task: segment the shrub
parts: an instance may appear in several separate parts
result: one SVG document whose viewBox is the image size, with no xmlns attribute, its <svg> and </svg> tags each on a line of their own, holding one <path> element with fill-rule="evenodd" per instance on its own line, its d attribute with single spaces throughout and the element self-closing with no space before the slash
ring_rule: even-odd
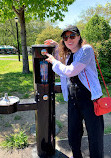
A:
<svg viewBox="0 0 111 158">
<path fill-rule="evenodd" d="M 14 134 L 10 134 L 8 137 L 7 135 L 5 141 L 1 142 L 0 146 L 4 148 L 10 148 L 14 149 L 12 148 L 22 149 L 28 146 L 28 138 L 26 134 L 25 135 L 24 131 L 19 131 L 21 132 Z"/>
<path fill-rule="evenodd" d="M 98 53 L 99 54 L 98 59 L 102 73 L 103 73 L 103 77 L 105 78 L 106 83 L 110 83 L 111 81 L 111 40 L 109 39 L 110 40 L 102 41 L 100 44 L 96 44 L 96 50 Z"/>
<path fill-rule="evenodd" d="M 84 37 L 87 41 L 87 42 L 91 43 L 89 42 L 97 42 L 102 40 L 106 40 L 109 39 L 110 31 L 111 33 L 111 28 L 108 22 L 108 21 L 105 20 L 104 17 L 98 16 L 100 15 L 95 14 L 88 22 L 85 26 L 85 28 L 82 32 L 82 33 Z"/>
</svg>

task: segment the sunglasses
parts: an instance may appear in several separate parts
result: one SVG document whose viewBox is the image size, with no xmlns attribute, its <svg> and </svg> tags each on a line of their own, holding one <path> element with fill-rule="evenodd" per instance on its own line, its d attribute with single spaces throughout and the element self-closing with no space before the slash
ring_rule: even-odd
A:
<svg viewBox="0 0 111 158">
<path fill-rule="evenodd" d="M 66 41 L 69 39 L 67 38 L 74 39 L 75 39 L 76 35 L 77 34 L 73 33 L 67 36 L 68 35 L 65 35 L 63 36 L 63 40 Z"/>
</svg>

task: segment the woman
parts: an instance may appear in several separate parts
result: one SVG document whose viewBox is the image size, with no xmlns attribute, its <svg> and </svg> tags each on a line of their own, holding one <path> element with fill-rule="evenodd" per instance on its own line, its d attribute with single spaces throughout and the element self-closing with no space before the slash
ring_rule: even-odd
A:
<svg viewBox="0 0 111 158">
<path fill-rule="evenodd" d="M 65 102 L 66 101 L 68 101 L 68 134 L 69 144 L 72 150 L 73 156 L 75 158 L 82 158 L 81 149 L 81 139 L 83 135 L 83 119 L 84 119 L 88 135 L 90 158 L 103 158 L 103 143 L 104 127 L 103 116 L 96 116 L 94 112 L 93 100 L 98 98 L 102 96 L 102 92 L 98 77 L 95 60 L 94 52 L 91 46 L 87 44 L 83 44 L 83 41 L 81 37 L 80 32 L 76 26 L 69 26 L 68 28 L 64 29 L 61 36 L 62 40 L 59 46 L 59 51 L 60 61 L 56 59 L 51 55 L 50 54 L 46 54 L 48 58 L 45 60 L 53 64 L 53 71 L 60 75 L 61 81 L 61 86 Z M 54 41 L 52 43 L 57 44 Z M 88 82 L 87 80 L 88 77 Z M 89 85 L 88 83 L 89 80 Z"/>
</svg>

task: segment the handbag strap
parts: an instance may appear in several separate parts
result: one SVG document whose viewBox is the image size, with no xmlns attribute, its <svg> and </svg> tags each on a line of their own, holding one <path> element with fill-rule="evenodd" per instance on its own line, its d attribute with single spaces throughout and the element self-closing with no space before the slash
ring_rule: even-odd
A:
<svg viewBox="0 0 111 158">
<path fill-rule="evenodd" d="M 96 61 L 101 75 L 105 88 L 108 95 L 108 97 L 110 97 L 109 92 L 106 86 L 106 84 L 104 78 L 102 74 L 101 67 L 100 69 L 99 63 L 96 56 L 95 52 L 94 51 Z M 88 84 L 90 91 L 91 91 L 90 85 L 88 79 L 88 77 L 87 77 L 85 69 L 84 70 L 84 71 Z"/>
</svg>

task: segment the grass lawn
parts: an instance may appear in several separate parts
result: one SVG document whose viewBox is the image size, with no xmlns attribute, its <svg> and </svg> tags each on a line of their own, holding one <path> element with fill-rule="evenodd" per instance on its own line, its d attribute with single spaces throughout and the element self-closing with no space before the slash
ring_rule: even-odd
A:
<svg viewBox="0 0 111 158">
<path fill-rule="evenodd" d="M 32 59 L 31 61 L 32 57 L 30 54 L 29 59 L 29 65 L 30 73 L 28 74 L 23 74 L 22 71 L 22 59 L 20 62 L 17 60 L 9 60 L 10 59 L 18 59 L 18 56 L 14 55 L 15 56 L 9 56 L 5 55 L 7 56 L 3 57 L 0 56 L 0 58 L 8 58 L 8 60 L 1 60 L 0 61 L 0 98 L 4 96 L 5 93 L 8 93 L 9 96 L 17 96 L 21 99 L 29 98 L 34 97 L 33 79 L 33 72 Z M 56 101 L 60 102 L 64 102 L 62 94 L 56 94 Z M 58 82 L 61 80 L 58 78 L 55 80 Z"/>
<path fill-rule="evenodd" d="M 4 93 L 9 93 L 7 94 L 11 96 L 13 95 L 17 96 L 22 99 L 25 98 L 29 98 L 34 96 L 33 79 L 33 74 L 32 59 L 31 61 L 32 57 L 30 54 L 29 59 L 29 65 L 30 73 L 28 74 L 23 74 L 22 71 L 22 59 L 20 62 L 17 60 L 0 60 L 0 98 L 4 96 Z M 56 101 L 61 102 L 63 102 L 63 98 L 62 94 L 56 94 Z M 18 56 L 16 55 L 12 56 L 6 56 L 7 58 L 14 59 L 18 59 Z M 104 85 L 102 85 L 103 92 L 104 96 L 107 96 L 106 91 L 104 87 Z M 110 95 L 111 93 L 111 84 L 108 84 L 107 87 L 109 91 Z M 56 81 L 59 82 L 59 78 L 56 78 Z M 2 58 L 1 55 L 0 58 Z M 5 58 L 4 56 L 3 58 Z"/>
<path fill-rule="evenodd" d="M 29 74 L 23 74 L 22 71 L 22 60 L 21 62 L 14 60 L 0 60 L 0 97 L 3 97 L 4 95 L 4 93 L 8 93 L 8 95 L 13 95 L 17 96 L 21 98 L 27 98 L 31 97 L 31 94 L 32 96 L 34 90 L 33 89 L 33 80 L 32 65 L 32 61 L 29 62 L 30 72 Z"/>
</svg>

